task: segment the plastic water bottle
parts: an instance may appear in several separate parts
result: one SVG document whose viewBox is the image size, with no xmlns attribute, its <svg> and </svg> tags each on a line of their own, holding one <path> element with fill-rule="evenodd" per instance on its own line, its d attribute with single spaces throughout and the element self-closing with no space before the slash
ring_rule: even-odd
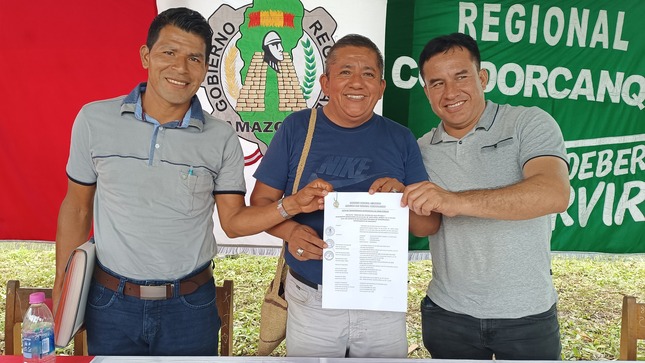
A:
<svg viewBox="0 0 645 363">
<path fill-rule="evenodd" d="M 45 303 L 45 295 L 43 291 L 30 294 L 29 299 L 30 306 L 27 311 L 23 319 L 22 328 L 22 346 L 24 361 L 25 363 L 44 362 L 55 362 L 54 319 L 52 313 Z"/>
</svg>

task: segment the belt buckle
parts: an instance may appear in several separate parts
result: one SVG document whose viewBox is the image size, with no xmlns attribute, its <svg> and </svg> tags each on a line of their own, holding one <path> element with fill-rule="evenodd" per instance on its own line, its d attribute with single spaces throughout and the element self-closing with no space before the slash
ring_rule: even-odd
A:
<svg viewBox="0 0 645 363">
<path fill-rule="evenodd" d="M 145 300 L 163 300 L 167 299 L 166 291 L 168 286 L 174 287 L 174 284 L 169 283 L 169 284 L 150 286 L 145 285 L 139 287 L 140 293 L 140 299 Z"/>
</svg>

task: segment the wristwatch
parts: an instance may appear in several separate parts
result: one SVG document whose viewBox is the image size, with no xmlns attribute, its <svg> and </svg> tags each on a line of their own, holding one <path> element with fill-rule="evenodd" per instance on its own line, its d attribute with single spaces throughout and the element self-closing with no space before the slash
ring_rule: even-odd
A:
<svg viewBox="0 0 645 363">
<path fill-rule="evenodd" d="M 293 217 L 293 216 L 287 213 L 283 206 L 283 203 L 284 197 L 279 200 L 278 199 L 277 209 L 281 216 L 285 219 L 289 219 Z"/>
</svg>

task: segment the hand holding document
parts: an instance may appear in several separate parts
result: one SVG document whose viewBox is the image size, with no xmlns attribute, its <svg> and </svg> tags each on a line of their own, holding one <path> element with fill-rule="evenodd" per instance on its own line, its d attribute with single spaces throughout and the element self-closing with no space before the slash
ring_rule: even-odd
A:
<svg viewBox="0 0 645 363">
<path fill-rule="evenodd" d="M 323 250 L 323 267 L 322 308 L 374 310 L 406 312 L 407 308 L 408 242 L 409 215 L 407 207 L 400 207 L 401 193 L 378 193 L 371 195 L 367 193 L 332 192 L 325 198 L 323 239 L 329 246 Z"/>
</svg>

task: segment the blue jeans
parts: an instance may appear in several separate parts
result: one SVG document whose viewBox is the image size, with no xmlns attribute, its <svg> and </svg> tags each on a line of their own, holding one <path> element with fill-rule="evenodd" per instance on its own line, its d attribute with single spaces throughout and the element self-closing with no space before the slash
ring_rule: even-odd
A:
<svg viewBox="0 0 645 363">
<path fill-rule="evenodd" d="M 218 335 L 221 324 L 215 301 L 216 288 L 212 277 L 210 283 L 205 283 L 189 295 L 177 296 L 179 287 L 178 281 L 170 281 L 175 283 L 175 297 L 165 300 L 144 300 L 123 294 L 123 287 L 126 281 L 141 284 L 163 283 L 167 281 L 148 281 L 130 280 L 118 275 L 103 267 L 105 271 L 121 279 L 118 291 L 112 291 L 93 280 L 90 289 L 85 316 L 89 355 L 126 355 L 131 356 L 144 355 L 167 356 L 171 355 L 198 356 L 216 356 L 218 352 Z"/>
<path fill-rule="evenodd" d="M 478 319 L 471 316 L 450 312 L 436 305 L 427 295 L 421 302 L 422 328 L 422 335 L 425 346 L 433 358 L 448 359 L 482 359 L 491 360 L 494 354 L 496 360 L 561 360 L 561 346 L 556 304 L 545 312 L 538 314 L 515 319 Z"/>
</svg>

